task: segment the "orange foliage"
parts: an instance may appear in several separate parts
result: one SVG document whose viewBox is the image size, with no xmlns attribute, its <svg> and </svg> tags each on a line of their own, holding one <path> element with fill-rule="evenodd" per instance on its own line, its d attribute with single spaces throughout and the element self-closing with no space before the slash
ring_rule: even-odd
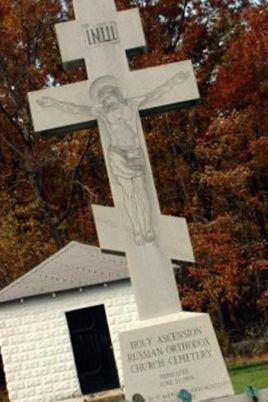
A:
<svg viewBox="0 0 268 402">
<path fill-rule="evenodd" d="M 264 4 L 257 5 L 249 0 L 202 0 L 195 1 L 170 0 L 156 2 L 138 1 L 148 45 L 148 52 L 130 59 L 130 68 L 135 69 L 192 58 L 201 94 L 201 102 L 197 107 L 144 118 L 143 123 L 156 184 L 163 213 L 186 217 L 190 226 L 197 263 L 193 266 L 182 265 L 184 275 L 179 281 L 183 302 L 187 308 L 212 311 L 217 324 L 243 328 L 246 320 L 263 319 L 267 302 L 267 223 L 267 178 L 268 74 L 268 15 Z M 91 202 L 111 205 L 112 201 L 97 132 L 91 129 L 45 140 L 34 139 L 27 101 L 27 92 L 48 86 L 82 80 L 86 76 L 83 66 L 77 66 L 68 71 L 63 71 L 54 31 L 54 24 L 74 15 L 70 0 L 68 16 L 63 11 L 58 0 L 31 1 L 0 0 L 0 169 L 0 269 L 3 286 L 32 267 L 72 239 L 97 244 L 97 240 L 91 210 Z M 123 9 L 133 5 L 129 0 L 117 0 L 118 9 Z"/>
</svg>

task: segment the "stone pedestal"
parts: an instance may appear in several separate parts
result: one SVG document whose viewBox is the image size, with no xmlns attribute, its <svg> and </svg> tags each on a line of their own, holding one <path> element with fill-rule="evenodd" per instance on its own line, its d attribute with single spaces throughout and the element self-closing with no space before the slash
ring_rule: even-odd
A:
<svg viewBox="0 0 268 402">
<path fill-rule="evenodd" d="M 187 389 L 193 396 L 193 402 L 202 401 L 209 399 L 216 399 L 234 394 L 233 390 L 218 343 L 209 315 L 200 313 L 181 312 L 179 313 L 134 323 L 130 329 L 120 334 L 120 343 L 126 399 L 131 401 L 134 394 L 141 394 L 146 402 L 178 402 L 177 396 L 181 389 Z"/>
</svg>

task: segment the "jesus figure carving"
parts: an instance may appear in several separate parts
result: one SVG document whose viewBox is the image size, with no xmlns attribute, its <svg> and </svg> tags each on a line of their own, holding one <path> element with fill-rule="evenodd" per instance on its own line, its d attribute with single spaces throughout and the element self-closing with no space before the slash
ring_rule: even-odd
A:
<svg viewBox="0 0 268 402">
<path fill-rule="evenodd" d="M 155 237 L 154 230 L 152 226 L 150 202 L 146 186 L 146 165 L 144 156 L 140 141 L 138 118 L 139 108 L 148 102 L 157 99 L 174 86 L 185 82 L 190 75 L 186 72 L 179 72 L 166 82 L 149 93 L 140 97 L 134 98 L 127 98 L 124 94 L 116 78 L 112 76 L 102 76 L 95 80 L 90 87 L 90 95 L 92 106 L 80 105 L 62 101 L 49 97 L 43 97 L 38 100 L 39 105 L 43 107 L 52 107 L 71 114 L 87 114 L 98 119 L 103 123 L 109 138 L 108 158 L 111 172 L 116 183 L 120 185 L 123 193 L 124 203 L 131 225 L 135 243 L 139 246 L 154 241 Z"/>
</svg>

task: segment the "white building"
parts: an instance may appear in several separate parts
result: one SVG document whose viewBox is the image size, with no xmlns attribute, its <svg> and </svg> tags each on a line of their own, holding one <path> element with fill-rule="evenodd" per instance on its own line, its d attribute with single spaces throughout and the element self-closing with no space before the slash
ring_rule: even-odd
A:
<svg viewBox="0 0 268 402">
<path fill-rule="evenodd" d="M 127 328 L 130 322 L 137 319 L 137 314 L 135 302 L 124 257 L 102 253 L 98 248 L 73 242 L 14 282 L 0 292 L 0 345 L 4 366 L 10 402 L 54 402 L 110 389 L 119 388 L 122 380 L 119 350 L 118 333 Z"/>
</svg>

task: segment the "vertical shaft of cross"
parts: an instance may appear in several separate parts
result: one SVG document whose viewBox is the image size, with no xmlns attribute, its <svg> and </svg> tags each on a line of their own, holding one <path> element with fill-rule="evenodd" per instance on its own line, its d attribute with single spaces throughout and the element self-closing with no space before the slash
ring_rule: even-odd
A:
<svg viewBox="0 0 268 402">
<path fill-rule="evenodd" d="M 135 141 L 135 147 L 127 146 L 125 150 L 122 143 L 116 142 L 114 146 L 108 127 L 100 121 L 99 126 L 101 139 L 115 207 L 120 213 L 120 217 L 127 222 L 127 229 L 123 231 L 123 224 L 116 223 L 121 229 L 121 235 L 126 238 L 124 250 L 126 254 L 127 261 L 140 319 L 146 319 L 178 312 L 181 308 L 171 260 L 166 256 L 159 235 L 161 230 L 160 211 L 147 149 L 138 112 L 134 110 L 134 118 L 131 122 Z M 126 98 L 126 102 L 131 103 L 124 88 L 124 72 L 118 75 L 117 82 L 122 83 L 120 87 Z M 94 213 L 101 248 L 104 247 L 99 233 L 102 222 L 102 218 Z M 111 247 L 110 251 L 118 247 L 120 239 L 117 243 L 115 238 L 115 247 Z M 124 144 L 124 136 L 128 135 L 126 126 L 122 141 Z M 119 123 L 116 130 L 120 130 Z M 132 165 L 137 164 L 136 169 Z"/>
<path fill-rule="evenodd" d="M 90 59 L 85 58 L 88 72 L 98 71 L 99 83 L 103 78 L 103 84 L 99 84 L 98 93 L 101 98 L 103 90 L 107 87 L 107 94 L 103 96 L 108 108 L 104 123 L 102 118 L 98 121 L 102 145 L 109 177 L 115 208 L 119 210 L 128 224 L 128 233 L 121 233 L 128 238 L 125 250 L 132 284 L 137 303 L 140 320 L 174 313 L 179 311 L 181 307 L 171 261 L 166 257 L 158 238 L 160 210 L 147 149 L 144 137 L 138 108 L 135 102 L 129 98 L 127 86 L 129 71 L 126 56 L 119 44 L 103 52 L 96 48 L 93 52 Z M 122 104 L 114 104 L 116 96 L 122 97 Z M 95 222 L 98 230 L 98 217 L 95 215 Z M 96 59 L 100 66 L 97 71 Z M 113 64 L 115 57 L 118 64 Z M 112 102 L 109 110 L 109 101 Z M 103 247 L 101 240 L 99 245 Z"/>
<path fill-rule="evenodd" d="M 127 260 L 132 284 L 137 304 L 140 319 L 143 320 L 172 314 L 181 311 L 181 306 L 172 266 L 171 261 L 162 253 L 160 248 L 155 244 L 152 243 L 151 245 L 147 245 L 139 249 L 129 249 L 127 253 Z"/>
</svg>

